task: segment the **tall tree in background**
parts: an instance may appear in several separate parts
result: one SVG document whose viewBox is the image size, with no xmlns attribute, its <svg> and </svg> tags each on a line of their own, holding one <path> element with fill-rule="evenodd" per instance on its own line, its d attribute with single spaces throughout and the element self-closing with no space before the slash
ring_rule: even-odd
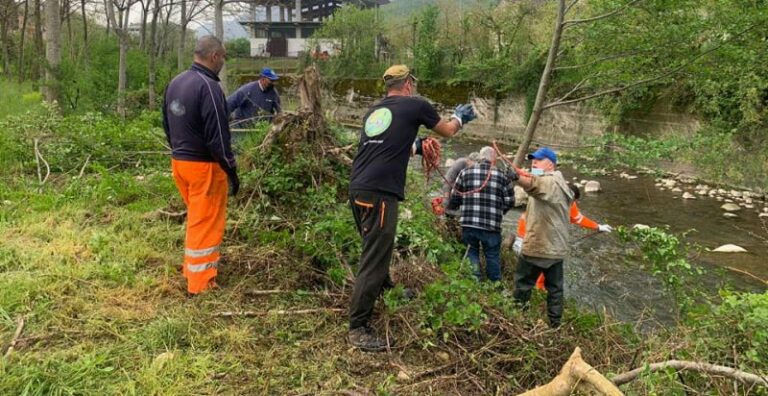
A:
<svg viewBox="0 0 768 396">
<path fill-rule="evenodd" d="M 42 12 L 41 0 L 34 0 L 33 4 L 34 6 L 34 45 L 37 56 L 33 57 L 32 68 L 32 80 L 36 82 L 40 80 L 41 76 L 41 63 L 39 60 L 44 54 L 43 37 Z"/>
<path fill-rule="evenodd" d="M 58 102 L 59 98 L 59 69 L 61 61 L 61 24 L 60 5 L 58 0 L 46 0 L 45 4 L 46 28 L 45 36 L 46 50 L 45 83 L 43 87 L 43 93 L 46 101 L 50 103 Z"/>
<path fill-rule="evenodd" d="M 223 19 L 224 5 L 228 2 L 224 0 L 211 0 L 214 10 L 214 35 L 218 38 L 224 43 L 224 23 Z M 221 86 L 226 94 L 228 90 L 227 68 L 225 64 L 219 73 L 219 77 L 221 81 Z"/>
<path fill-rule="evenodd" d="M 107 16 L 119 40 L 119 60 L 117 100 L 117 112 L 124 118 L 127 112 L 126 105 L 127 71 L 127 56 L 130 39 L 128 28 L 130 12 L 131 7 L 134 3 L 134 0 L 107 0 L 106 6 Z M 115 9 L 119 10 L 116 17 Z"/>
<path fill-rule="evenodd" d="M 25 57 L 25 43 L 29 12 L 29 0 L 23 0 L 24 8 L 22 25 L 20 29 L 20 40 L 17 71 L 18 77 L 18 82 L 23 82 L 26 77 L 26 73 L 24 61 Z"/>
<path fill-rule="evenodd" d="M 17 6 L 13 0 L 0 0 L 0 57 L 2 57 L 3 74 L 10 78 L 11 68 L 10 48 L 9 37 L 9 32 L 12 28 L 11 24 L 16 22 L 15 21 Z"/>
<path fill-rule="evenodd" d="M 180 71 L 185 68 L 190 61 L 190 56 L 187 52 L 186 46 L 187 36 L 187 28 L 190 22 L 204 11 L 211 4 L 202 0 L 189 0 L 185 1 L 180 1 L 180 24 L 179 43 L 177 49 L 177 69 Z"/>
<path fill-rule="evenodd" d="M 415 59 L 415 73 L 421 78 L 427 80 L 433 80 L 439 76 L 441 61 L 441 54 L 437 42 L 439 30 L 437 24 L 440 13 L 440 10 L 435 5 L 430 5 L 423 10 L 418 20 L 418 28 L 414 53 Z"/>
<path fill-rule="evenodd" d="M 86 5 L 87 0 L 81 0 L 81 11 L 83 34 L 83 57 L 87 63 L 88 57 L 88 47 L 89 43 L 88 38 L 88 20 L 86 10 Z"/>
<path fill-rule="evenodd" d="M 330 58 L 329 62 L 324 62 L 323 66 L 329 68 L 328 74 L 362 77 L 379 76 L 383 70 L 380 66 L 376 54 L 376 46 L 375 37 L 383 32 L 382 25 L 376 17 L 373 9 L 362 9 L 352 6 L 339 8 L 334 14 L 332 19 L 325 21 L 321 29 L 316 32 L 313 37 L 324 38 L 334 38 L 340 47 L 340 53 Z"/>
</svg>

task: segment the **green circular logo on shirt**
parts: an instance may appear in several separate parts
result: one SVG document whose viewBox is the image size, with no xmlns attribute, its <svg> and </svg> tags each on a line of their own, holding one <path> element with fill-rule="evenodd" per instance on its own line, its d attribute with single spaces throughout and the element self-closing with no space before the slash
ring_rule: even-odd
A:
<svg viewBox="0 0 768 396">
<path fill-rule="evenodd" d="M 372 137 L 379 135 L 389 128 L 391 124 L 392 120 L 392 115 L 391 111 L 387 108 L 380 108 L 371 113 L 367 119 L 365 125 L 365 132 L 367 136 Z"/>
</svg>

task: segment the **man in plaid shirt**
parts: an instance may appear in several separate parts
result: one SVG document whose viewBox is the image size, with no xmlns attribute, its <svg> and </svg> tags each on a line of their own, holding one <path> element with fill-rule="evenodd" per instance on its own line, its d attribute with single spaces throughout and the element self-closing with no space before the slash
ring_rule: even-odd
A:
<svg viewBox="0 0 768 396">
<path fill-rule="evenodd" d="M 479 253 L 481 244 L 486 261 L 486 276 L 491 281 L 499 281 L 501 277 L 500 260 L 501 232 L 503 215 L 514 206 L 514 192 L 512 182 L 517 179 L 514 171 L 507 176 L 494 166 L 496 154 L 494 149 L 486 146 L 480 150 L 480 159 L 477 163 L 461 172 L 458 177 L 451 194 L 449 209 L 460 209 L 460 223 L 462 227 L 462 241 L 469 246 L 468 257 L 472 265 L 474 274 L 480 281 L 481 277 L 479 264 L 480 260 Z"/>
</svg>

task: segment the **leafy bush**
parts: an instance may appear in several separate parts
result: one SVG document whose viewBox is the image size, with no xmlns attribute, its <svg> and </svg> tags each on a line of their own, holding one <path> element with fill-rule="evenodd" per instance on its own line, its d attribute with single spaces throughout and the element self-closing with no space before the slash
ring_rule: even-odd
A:
<svg viewBox="0 0 768 396">
<path fill-rule="evenodd" d="M 616 229 L 620 239 L 626 242 L 634 242 L 638 247 L 642 255 L 644 262 L 650 265 L 650 270 L 653 275 L 662 280 L 667 289 L 673 295 L 681 310 L 689 309 L 693 301 L 686 287 L 691 287 L 694 283 L 692 277 L 703 272 L 700 267 L 693 267 L 687 260 L 688 245 L 683 240 L 685 233 L 680 237 L 670 233 L 666 230 L 654 227 L 628 229 L 622 225 Z"/>
<path fill-rule="evenodd" d="M 725 363 L 736 366 L 748 371 L 757 372 L 768 370 L 768 292 L 758 293 L 737 293 L 721 291 L 723 301 L 718 305 L 713 305 L 710 309 L 691 316 L 689 322 L 696 331 L 690 336 L 695 343 L 695 349 L 692 353 L 696 354 L 701 359 Z"/>
<path fill-rule="evenodd" d="M 233 58 L 241 58 L 250 57 L 250 43 L 249 39 L 241 37 L 241 38 L 234 39 L 226 42 L 225 45 L 227 52 L 227 56 Z"/>
</svg>

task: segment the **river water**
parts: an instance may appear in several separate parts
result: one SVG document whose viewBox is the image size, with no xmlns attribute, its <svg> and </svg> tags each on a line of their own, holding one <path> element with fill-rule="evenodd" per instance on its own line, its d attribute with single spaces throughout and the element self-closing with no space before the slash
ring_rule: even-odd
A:
<svg viewBox="0 0 768 396">
<path fill-rule="evenodd" d="M 562 171 L 569 181 L 574 178 L 600 181 L 603 192 L 588 194 L 583 193 L 579 203 L 582 213 L 596 221 L 614 226 L 641 224 L 657 227 L 669 226 L 670 231 L 677 233 L 693 230 L 686 240 L 703 248 L 713 249 L 721 245 L 731 243 L 745 248 L 749 253 L 714 253 L 692 249 L 689 262 L 705 271 L 695 282 L 704 290 L 714 293 L 721 288 L 759 292 L 765 290 L 765 285 L 750 277 L 726 268 L 731 267 L 751 273 L 763 279 L 768 279 L 768 243 L 760 238 L 768 238 L 768 233 L 755 210 L 743 209 L 735 220 L 722 217 L 721 203 L 712 198 L 699 197 L 695 200 L 682 200 L 669 190 L 661 192 L 655 185 L 655 178 L 639 174 L 637 179 L 627 180 L 616 175 L 595 177 L 580 175 L 571 168 L 563 167 Z M 621 321 L 635 321 L 641 318 L 649 319 L 646 325 L 674 323 L 673 299 L 665 292 L 662 282 L 647 270 L 641 268 L 642 262 L 632 254 L 632 249 L 620 241 L 615 234 L 602 234 L 584 238 L 593 231 L 571 226 L 572 251 L 566 262 L 566 296 L 574 299 L 580 306 L 602 311 Z M 455 158 L 478 150 L 484 143 L 463 141 L 446 145 Z M 504 217 L 504 235 L 515 232 L 518 218 L 525 208 L 515 208 Z"/>
</svg>

